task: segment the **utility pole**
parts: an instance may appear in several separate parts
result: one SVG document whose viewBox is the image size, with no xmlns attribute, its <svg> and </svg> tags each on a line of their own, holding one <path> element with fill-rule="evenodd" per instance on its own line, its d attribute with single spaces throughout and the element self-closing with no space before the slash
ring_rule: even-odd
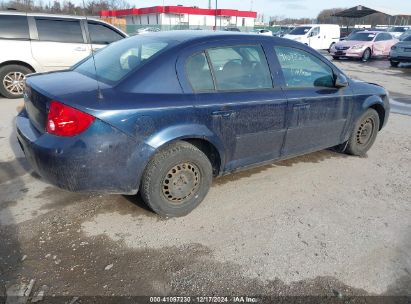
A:
<svg viewBox="0 0 411 304">
<path fill-rule="evenodd" d="M 217 28 L 217 14 L 218 0 L 215 0 L 215 22 L 214 29 L 216 32 Z"/>
</svg>

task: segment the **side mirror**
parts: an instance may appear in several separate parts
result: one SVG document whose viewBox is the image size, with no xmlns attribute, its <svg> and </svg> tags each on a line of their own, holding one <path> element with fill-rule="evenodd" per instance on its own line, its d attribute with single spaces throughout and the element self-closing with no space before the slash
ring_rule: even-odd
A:
<svg viewBox="0 0 411 304">
<path fill-rule="evenodd" d="M 342 74 L 338 74 L 335 79 L 335 87 L 340 88 L 347 87 L 348 85 L 348 79 Z"/>
</svg>

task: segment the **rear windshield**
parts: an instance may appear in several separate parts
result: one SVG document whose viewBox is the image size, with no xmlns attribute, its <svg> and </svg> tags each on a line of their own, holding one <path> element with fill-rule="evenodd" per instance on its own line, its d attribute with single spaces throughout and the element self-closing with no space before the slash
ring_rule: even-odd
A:
<svg viewBox="0 0 411 304">
<path fill-rule="evenodd" d="M 304 35 L 309 32 L 309 30 L 313 27 L 297 27 L 293 29 L 289 34 L 290 35 Z"/>
<path fill-rule="evenodd" d="M 362 32 L 358 32 L 360 33 L 356 33 L 349 36 L 346 40 L 357 41 L 371 41 L 375 38 L 376 34 L 371 32 L 370 33 Z"/>
<path fill-rule="evenodd" d="M 176 41 L 153 37 L 143 36 L 135 36 L 130 38 L 124 39 L 114 43 L 102 49 L 94 54 L 94 63 L 92 55 L 72 68 L 76 71 L 103 82 L 113 84 L 119 81 L 134 70 L 135 70 L 151 59 L 156 55 L 177 43 Z"/>
</svg>

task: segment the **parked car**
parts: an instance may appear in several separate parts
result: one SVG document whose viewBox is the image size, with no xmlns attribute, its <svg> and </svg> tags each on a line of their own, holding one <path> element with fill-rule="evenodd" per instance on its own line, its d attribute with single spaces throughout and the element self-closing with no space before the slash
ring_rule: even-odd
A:
<svg viewBox="0 0 411 304">
<path fill-rule="evenodd" d="M 143 34 L 155 32 L 159 32 L 160 30 L 159 28 L 151 27 L 147 27 L 145 28 L 141 28 L 137 30 L 136 34 L 141 34 L 139 35 Z"/>
<path fill-rule="evenodd" d="M 411 63 L 411 35 L 409 36 L 408 36 L 403 40 L 391 47 L 391 50 L 389 56 L 391 66 L 396 67 L 402 62 L 405 63 Z"/>
<path fill-rule="evenodd" d="M 327 50 L 334 44 L 339 41 L 340 37 L 340 29 L 338 25 L 332 24 L 314 24 L 312 25 L 302 25 L 296 27 L 286 35 L 283 37 L 285 38 L 300 42 L 318 50 Z"/>
<path fill-rule="evenodd" d="M 396 38 L 398 38 L 405 32 L 411 28 L 410 26 L 395 26 L 388 28 L 387 31 L 388 32 L 393 36 Z"/>
<path fill-rule="evenodd" d="M 265 29 L 257 29 L 253 31 L 255 33 L 260 35 L 273 36 L 273 35 L 272 31 Z"/>
<path fill-rule="evenodd" d="M 223 31 L 241 32 L 241 31 L 239 28 L 235 27 L 227 27 L 223 29 L 225 30 Z"/>
<path fill-rule="evenodd" d="M 111 25 L 96 19 L 81 17 L 12 12 L 0 12 L 0 94 L 8 98 L 15 98 L 22 97 L 24 85 L 23 81 L 26 74 L 37 72 L 43 72 L 68 68 L 79 61 L 90 55 L 92 49 L 99 49 L 114 41 L 122 39 L 127 35 Z"/>
<path fill-rule="evenodd" d="M 411 29 L 410 29 L 406 31 L 402 34 L 401 35 L 399 38 L 400 41 L 404 40 L 406 37 L 411 36 Z"/>
<path fill-rule="evenodd" d="M 355 34 L 359 32 L 367 31 L 376 32 L 386 32 L 386 30 L 384 29 L 370 28 L 366 29 L 362 29 L 354 28 L 356 29 L 352 29 L 348 35 L 344 35 L 346 36 L 340 38 L 340 41 L 347 40 L 345 39 L 350 38 Z"/>
<path fill-rule="evenodd" d="M 330 53 L 334 59 L 338 59 L 341 57 L 358 58 L 365 62 L 369 60 L 373 57 L 379 57 L 388 56 L 390 51 L 391 47 L 398 42 L 398 39 L 394 38 L 391 34 L 386 32 L 370 31 L 362 31 L 354 34 L 350 37 L 343 41 L 341 41 L 332 46 L 330 50 Z"/>
<path fill-rule="evenodd" d="M 56 186 L 72 191 L 136 194 L 139 190 L 144 201 L 157 213 L 164 216 L 180 216 L 189 213 L 204 199 L 210 187 L 213 177 L 334 146 L 345 148 L 347 153 L 354 155 L 364 155 L 373 144 L 378 132 L 387 122 L 389 111 L 388 92 L 380 86 L 352 80 L 318 52 L 307 46 L 287 39 L 242 33 L 198 31 L 170 31 L 135 36 L 116 42 L 83 61 L 69 70 L 28 76 L 26 80 L 25 107 L 16 120 L 18 140 L 28 160 L 43 178 Z"/>
<path fill-rule="evenodd" d="M 273 33 L 274 36 L 279 37 L 283 37 L 290 32 L 296 27 L 293 26 L 281 26 L 277 31 Z"/>
</svg>

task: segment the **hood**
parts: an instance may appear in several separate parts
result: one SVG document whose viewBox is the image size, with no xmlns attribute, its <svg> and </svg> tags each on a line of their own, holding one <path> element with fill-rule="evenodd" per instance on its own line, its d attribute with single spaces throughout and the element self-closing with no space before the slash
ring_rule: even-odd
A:
<svg viewBox="0 0 411 304">
<path fill-rule="evenodd" d="M 372 41 L 361 41 L 349 40 L 345 40 L 343 41 L 337 42 L 335 45 L 335 47 L 341 46 L 346 47 L 351 47 L 357 45 L 371 45 L 372 43 Z"/>
</svg>

